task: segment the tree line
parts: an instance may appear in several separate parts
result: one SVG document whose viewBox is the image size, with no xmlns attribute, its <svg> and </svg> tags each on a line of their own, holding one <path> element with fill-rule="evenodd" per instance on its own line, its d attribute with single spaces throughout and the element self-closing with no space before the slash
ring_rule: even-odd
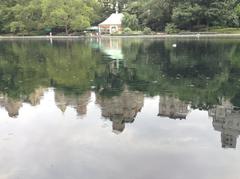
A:
<svg viewBox="0 0 240 179">
<path fill-rule="evenodd" d="M 240 0 L 151 0 L 147 1 L 141 0 L 129 2 L 126 11 L 129 20 L 131 18 L 129 25 L 134 29 L 142 28 L 147 26 L 153 30 L 158 31 L 162 31 L 167 30 L 170 28 L 174 29 L 187 30 L 195 30 L 204 29 L 208 30 L 209 27 L 217 26 L 220 27 L 239 27 L 240 9 Z"/>
<path fill-rule="evenodd" d="M 1 33 L 27 33 L 27 34 L 36 32 L 37 33 L 44 33 L 49 32 L 53 30 L 57 32 L 64 32 L 67 34 L 74 31 L 80 31 L 91 25 L 97 18 L 99 14 L 100 8 L 99 3 L 95 0 L 87 0 L 89 1 L 81 0 L 3 0 L 0 5 L 0 29 Z"/>
<path fill-rule="evenodd" d="M 33 0 L 2 0 L 0 6 L 0 33 L 3 34 L 13 33 L 32 34 L 45 34 L 51 31 L 58 33 L 67 33 L 65 34 L 80 32 L 92 25 L 96 25 L 115 11 L 116 0 Z M 240 23 L 240 0 L 147 0 L 118 0 L 120 12 L 124 12 L 125 16 L 123 23 L 125 27 L 131 28 L 133 30 L 142 30 L 147 27 L 154 31 L 167 31 L 188 30 L 192 31 L 199 30 L 207 30 L 212 27 L 239 27 Z"/>
</svg>

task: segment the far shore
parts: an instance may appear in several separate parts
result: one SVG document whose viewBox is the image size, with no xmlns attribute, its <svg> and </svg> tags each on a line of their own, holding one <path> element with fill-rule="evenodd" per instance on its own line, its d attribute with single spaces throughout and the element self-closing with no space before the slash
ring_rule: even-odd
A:
<svg viewBox="0 0 240 179">
<path fill-rule="evenodd" d="M 0 34 L 0 40 L 7 40 L 26 39 L 40 39 L 38 40 L 45 39 L 60 39 L 64 40 L 71 39 L 75 39 L 94 38 L 195 38 L 220 37 L 240 37 L 240 34 L 163 34 L 159 35 L 123 35 L 113 36 L 109 35 L 93 36 L 1 36 Z"/>
</svg>

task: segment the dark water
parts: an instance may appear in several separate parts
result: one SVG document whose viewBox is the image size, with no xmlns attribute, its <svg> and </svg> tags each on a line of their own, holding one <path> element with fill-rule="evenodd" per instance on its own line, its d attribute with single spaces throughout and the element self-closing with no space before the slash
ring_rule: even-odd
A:
<svg viewBox="0 0 240 179">
<path fill-rule="evenodd" d="M 0 179 L 62 179 L 91 178 L 108 179 L 112 178 L 125 179 L 236 179 L 240 176 L 239 164 L 240 158 L 238 138 L 240 131 L 240 40 L 234 39 L 208 39 L 202 40 L 186 39 L 158 40 L 107 38 L 72 41 L 0 41 Z M 172 47 L 176 42 L 177 48 Z"/>
</svg>

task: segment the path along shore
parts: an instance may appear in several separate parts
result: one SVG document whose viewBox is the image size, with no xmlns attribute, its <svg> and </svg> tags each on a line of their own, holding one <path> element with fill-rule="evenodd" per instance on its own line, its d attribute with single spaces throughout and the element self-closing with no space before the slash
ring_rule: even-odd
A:
<svg viewBox="0 0 240 179">
<path fill-rule="evenodd" d="M 182 35 L 182 34 L 167 35 L 163 34 L 165 35 L 140 35 L 118 36 L 111 36 L 107 35 L 97 36 L 0 36 L 0 40 L 6 40 L 25 39 L 63 39 L 75 39 L 94 38 L 202 38 L 221 37 L 239 37 L 240 39 L 240 34 L 186 34 Z"/>
</svg>

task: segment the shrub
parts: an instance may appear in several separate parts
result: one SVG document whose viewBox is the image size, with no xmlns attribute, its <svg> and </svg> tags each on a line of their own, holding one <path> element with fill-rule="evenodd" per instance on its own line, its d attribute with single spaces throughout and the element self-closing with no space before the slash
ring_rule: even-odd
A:
<svg viewBox="0 0 240 179">
<path fill-rule="evenodd" d="M 132 33 L 132 29 L 128 27 L 126 28 L 124 28 L 123 33 L 126 34 L 131 34 Z"/>
<path fill-rule="evenodd" d="M 152 30 L 150 28 L 146 27 L 145 27 L 143 31 L 144 34 L 147 35 L 151 34 L 152 32 Z"/>
<path fill-rule="evenodd" d="M 15 22 L 11 22 L 10 25 L 10 32 L 15 33 L 24 31 L 25 27 L 25 25 L 21 22 L 13 21 Z"/>
<path fill-rule="evenodd" d="M 169 34 L 172 34 L 180 32 L 179 31 L 179 30 L 175 24 L 173 23 L 168 23 L 165 28 L 165 32 Z"/>
</svg>

